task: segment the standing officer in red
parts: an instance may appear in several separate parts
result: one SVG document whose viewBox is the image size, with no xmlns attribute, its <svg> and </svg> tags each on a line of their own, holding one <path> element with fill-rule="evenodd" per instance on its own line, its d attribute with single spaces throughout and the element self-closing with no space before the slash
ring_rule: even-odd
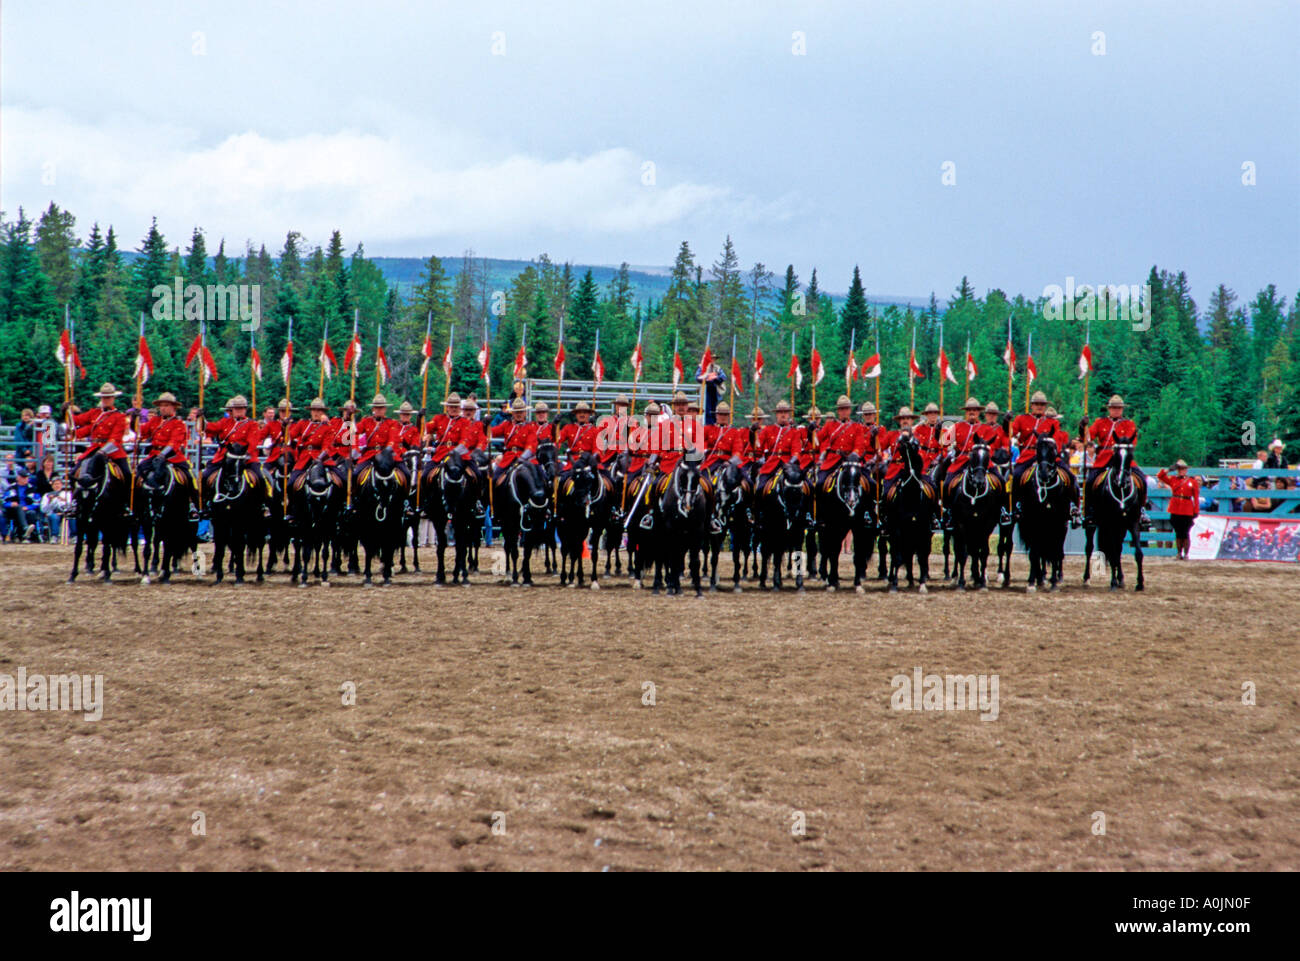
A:
<svg viewBox="0 0 1300 961">
<path fill-rule="evenodd" d="M 1157 472 L 1157 480 L 1171 491 L 1169 506 L 1170 520 L 1176 536 L 1177 559 L 1187 561 L 1190 547 L 1190 532 L 1199 510 L 1200 480 L 1187 475 L 1188 463 L 1181 458 L 1174 464 L 1176 475 L 1170 475 L 1166 469 L 1162 468 Z"/>
<path fill-rule="evenodd" d="M 129 425 L 126 414 L 115 407 L 115 398 L 122 394 L 113 385 L 106 382 L 94 396 L 100 400 L 100 407 L 79 413 L 74 406 L 74 436 L 79 439 L 90 439 L 91 445 L 78 456 L 78 464 L 96 452 L 100 452 L 122 471 L 123 478 L 129 485 L 134 482 L 127 453 L 124 448 L 125 434 Z"/>
<path fill-rule="evenodd" d="M 195 483 L 186 451 L 190 433 L 185 422 L 177 416 L 178 401 L 171 392 L 163 392 L 155 402 L 159 415 L 147 422 L 142 431 L 141 439 L 150 442 L 150 452 L 145 464 L 161 456 L 181 474 L 184 484 L 194 489 Z"/>
<path fill-rule="evenodd" d="M 1109 399 L 1106 416 L 1099 417 L 1089 426 L 1084 418 L 1080 422 L 1080 432 L 1086 431 L 1085 438 L 1096 442 L 1098 450 L 1095 459 L 1089 466 L 1087 481 L 1089 485 L 1108 467 L 1114 453 L 1114 446 L 1119 443 L 1135 445 L 1138 431 L 1136 423 L 1124 416 L 1126 404 L 1117 393 Z M 1091 525 L 1094 499 L 1090 497 L 1086 500 L 1084 524 Z M 1148 524 L 1145 508 L 1142 509 L 1142 520 L 1144 527 Z M 1136 457 L 1129 468 L 1136 471 Z"/>
<path fill-rule="evenodd" d="M 775 407 L 776 423 L 765 426 L 759 434 L 758 447 L 765 457 L 757 475 L 761 478 L 769 476 L 780 467 L 799 457 L 802 450 L 802 430 L 791 423 L 792 408 L 789 402 L 783 399 Z"/>
<path fill-rule="evenodd" d="M 820 486 L 835 469 L 848 454 L 857 454 L 863 445 L 863 426 L 851 420 L 852 403 L 848 395 L 840 395 L 836 405 L 836 418 L 822 427 L 817 439 L 819 454 L 817 481 Z"/>
</svg>

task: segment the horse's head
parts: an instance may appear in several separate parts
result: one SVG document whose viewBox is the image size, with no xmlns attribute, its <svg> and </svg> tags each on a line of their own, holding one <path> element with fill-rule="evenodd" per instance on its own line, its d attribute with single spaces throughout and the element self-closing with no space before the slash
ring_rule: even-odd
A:
<svg viewBox="0 0 1300 961">
<path fill-rule="evenodd" d="M 895 443 L 896 449 L 899 453 L 904 463 L 912 472 L 919 473 L 923 470 L 923 459 L 920 453 L 920 442 L 912 431 L 905 429 L 900 432 Z"/>
<path fill-rule="evenodd" d="M 1059 454 L 1059 448 L 1054 438 L 1049 434 L 1040 434 L 1037 439 L 1035 459 L 1038 466 L 1040 475 L 1044 472 L 1054 471 Z"/>
<path fill-rule="evenodd" d="M 322 503 L 329 499 L 334 487 L 333 479 L 328 468 L 318 459 L 313 461 L 307 468 L 304 476 L 303 487 L 307 497 L 313 502 Z"/>
<path fill-rule="evenodd" d="M 848 510 L 850 515 L 855 514 L 864 494 L 865 483 L 863 469 L 856 454 L 849 454 L 841 464 L 836 483 L 836 493 Z"/>
<path fill-rule="evenodd" d="M 75 502 L 80 506 L 93 510 L 107 479 L 108 466 L 106 457 L 99 451 L 95 451 L 79 462 L 75 470 L 73 496 Z"/>
<path fill-rule="evenodd" d="M 992 463 L 991 453 L 988 443 L 982 439 L 977 438 L 968 453 L 967 458 L 967 471 L 976 480 L 982 480 Z"/>
</svg>

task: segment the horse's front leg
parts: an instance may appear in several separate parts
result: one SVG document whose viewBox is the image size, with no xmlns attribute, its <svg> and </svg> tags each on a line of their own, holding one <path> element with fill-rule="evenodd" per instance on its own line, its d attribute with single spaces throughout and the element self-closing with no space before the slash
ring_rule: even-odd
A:
<svg viewBox="0 0 1300 961">
<path fill-rule="evenodd" d="M 1143 591 L 1145 585 L 1143 571 L 1143 552 L 1140 543 L 1140 537 L 1139 526 L 1136 522 L 1131 530 L 1134 558 L 1137 571 L 1137 577 L 1135 587 L 1135 591 Z"/>
</svg>

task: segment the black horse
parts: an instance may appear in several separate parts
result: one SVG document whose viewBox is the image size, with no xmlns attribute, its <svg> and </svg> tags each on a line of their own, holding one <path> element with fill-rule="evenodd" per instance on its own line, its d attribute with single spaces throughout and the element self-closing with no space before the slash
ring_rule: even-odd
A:
<svg viewBox="0 0 1300 961">
<path fill-rule="evenodd" d="M 596 549 L 591 551 L 591 580 L 593 589 L 599 589 L 598 566 L 599 536 L 606 526 L 612 498 L 611 481 L 598 471 L 594 457 L 583 453 L 560 481 L 556 500 L 555 527 L 559 540 L 560 586 L 575 582 L 578 587 L 583 586 L 583 547 L 591 548 L 589 541 L 594 541 Z"/>
<path fill-rule="evenodd" d="M 412 552 L 412 568 L 416 573 L 420 571 L 418 550 L 419 544 L 419 528 L 423 515 L 423 493 L 422 484 L 418 481 L 409 486 L 403 514 L 403 527 L 399 552 L 398 568 L 400 573 L 407 573 L 407 551 L 408 541 Z M 421 450 L 408 450 L 403 455 L 408 477 L 422 478 Z"/>
<path fill-rule="evenodd" d="M 405 525 L 405 504 L 410 482 L 405 466 L 390 447 L 381 449 L 358 470 L 354 487 L 357 509 L 357 528 L 364 553 L 364 585 L 373 585 L 373 562 L 376 556 L 380 559 L 382 586 L 390 586 L 395 554 L 400 544 Z"/>
<path fill-rule="evenodd" d="M 768 563 L 772 563 L 773 589 L 780 591 L 783 562 L 787 554 L 796 555 L 793 566 L 796 590 L 803 590 L 804 564 L 801 552 L 804 544 L 807 506 L 811 495 L 810 487 L 797 460 L 793 458 L 766 477 L 759 475 L 755 509 L 760 555 L 759 587 L 766 590 Z"/>
<path fill-rule="evenodd" d="M 741 593 L 741 576 L 747 576 L 752 554 L 752 518 L 753 486 L 747 474 L 737 462 L 721 460 L 709 473 L 720 530 L 709 533 L 706 566 L 709 574 L 711 591 L 716 589 L 718 577 L 718 560 L 724 538 L 730 538 L 733 573 L 733 593 Z"/>
<path fill-rule="evenodd" d="M 1099 472 L 1088 484 L 1086 495 L 1091 504 L 1097 543 L 1111 570 L 1110 590 L 1122 589 L 1124 585 L 1122 562 L 1124 538 L 1131 537 L 1137 573 L 1135 591 L 1144 591 L 1143 556 L 1140 540 L 1141 512 L 1147 500 L 1147 484 L 1145 476 L 1133 468 L 1133 445 L 1129 443 L 1115 443 L 1109 466 Z M 1089 582 L 1094 530 L 1088 527 L 1085 532 L 1086 563 L 1084 581 Z"/>
<path fill-rule="evenodd" d="M 234 569 L 234 584 L 244 583 L 246 550 L 256 550 L 258 559 L 256 579 L 260 584 L 264 579 L 261 550 L 264 527 L 263 508 L 270 493 L 264 476 L 249 463 L 246 445 L 233 443 L 226 446 L 222 459 L 203 479 L 204 505 L 210 511 L 214 550 L 213 565 L 215 583 L 221 583 L 225 574 L 226 550 L 230 551 Z"/>
<path fill-rule="evenodd" d="M 493 517 L 498 526 L 503 539 L 507 565 L 512 584 L 532 586 L 531 565 L 531 554 L 540 544 L 547 531 L 550 506 L 550 492 L 538 474 L 530 465 L 516 461 L 493 477 Z"/>
<path fill-rule="evenodd" d="M 283 563 L 287 570 L 291 565 L 292 536 L 285 518 L 289 514 L 288 475 L 294 459 L 290 451 L 282 450 L 275 458 L 262 462 L 263 473 L 270 483 L 271 492 L 267 501 L 266 534 L 267 549 L 266 574 L 274 574 L 277 564 Z"/>
<path fill-rule="evenodd" d="M 159 583 L 168 583 L 182 555 L 196 548 L 195 527 L 190 518 L 190 504 L 195 492 L 188 473 L 161 456 L 153 456 L 140 463 L 136 475 L 135 510 L 144 539 L 143 583 L 150 584 L 150 573 L 157 573 Z"/>
<path fill-rule="evenodd" d="M 605 554 L 604 574 L 608 577 L 611 573 L 611 561 L 615 576 L 622 574 L 622 562 L 620 550 L 624 534 L 624 522 L 640 484 L 642 470 L 630 471 L 631 454 L 621 451 L 609 462 L 607 475 L 610 481 L 611 499 L 610 508 L 606 515 L 602 541 Z M 629 541 L 629 571 L 631 567 L 631 547 Z"/>
<path fill-rule="evenodd" d="M 833 591 L 840 587 L 839 564 L 841 549 L 846 538 L 851 534 L 853 539 L 854 586 L 861 593 L 866 564 L 874 544 L 874 520 L 870 512 L 870 478 L 856 454 L 848 454 L 815 490 L 821 541 L 820 550 L 825 571 L 828 590 Z"/>
<path fill-rule="evenodd" d="M 917 565 L 919 576 L 918 591 L 923 594 L 928 592 L 929 560 L 932 544 L 933 520 L 937 505 L 937 492 L 929 476 L 924 470 L 918 442 L 914 434 L 905 430 L 900 435 L 895 447 L 902 457 L 902 471 L 884 482 L 882 497 L 882 519 L 889 545 L 889 591 L 894 594 L 898 589 L 898 570 L 906 565 L 909 587 L 913 581 L 913 561 Z"/>
<path fill-rule="evenodd" d="M 707 541 L 712 513 L 712 495 L 710 483 L 701 470 L 698 460 L 689 460 L 689 451 L 670 474 L 661 476 L 654 485 L 654 525 L 651 532 L 649 553 L 653 554 L 655 574 L 652 592 L 658 595 L 662 584 L 669 596 L 682 594 L 682 578 L 689 556 L 689 568 L 692 587 L 697 597 L 701 597 L 701 554 Z"/>
<path fill-rule="evenodd" d="M 1048 584 L 1054 592 L 1063 578 L 1064 544 L 1070 517 L 1070 508 L 1075 500 L 1075 482 L 1073 474 L 1059 463 L 1059 451 L 1054 438 L 1045 434 L 1038 437 L 1034 462 L 1021 471 L 1015 481 L 1016 502 L 1019 508 L 1018 526 L 1022 543 L 1029 555 L 1030 570 L 1027 589 L 1031 592 Z"/>
<path fill-rule="evenodd" d="M 421 508 L 435 532 L 435 552 L 437 560 L 435 585 L 446 584 L 445 555 L 449 529 L 454 542 L 452 574 L 452 584 L 468 583 L 470 550 L 476 535 L 476 508 L 479 496 L 475 475 L 460 456 L 454 454 L 426 468 L 421 479 Z"/>
<path fill-rule="evenodd" d="M 990 537 L 998 522 L 1005 504 L 1005 489 L 1001 479 L 991 466 L 991 453 L 987 443 L 977 440 L 967 454 L 967 461 L 964 468 L 945 482 L 945 496 L 953 521 L 953 539 L 955 550 L 955 571 L 958 589 L 965 589 L 967 560 L 970 564 L 970 582 L 973 587 L 986 589 Z"/>
<path fill-rule="evenodd" d="M 77 576 L 84 544 L 87 550 L 87 574 L 92 572 L 96 547 L 101 546 L 100 579 L 110 582 L 116 551 L 124 551 L 128 526 L 126 513 L 129 494 L 127 476 L 119 465 L 98 450 L 79 461 L 73 472 L 73 501 L 76 530 L 74 561 L 67 583 L 74 583 Z"/>
<path fill-rule="evenodd" d="M 344 481 L 339 471 L 332 469 L 316 459 L 295 475 L 290 484 L 290 495 L 292 522 L 290 528 L 293 537 L 294 557 L 291 580 L 296 579 L 300 586 L 307 586 L 309 566 L 312 576 L 317 578 L 323 586 L 329 586 L 330 560 L 329 554 L 344 498 Z"/>
</svg>

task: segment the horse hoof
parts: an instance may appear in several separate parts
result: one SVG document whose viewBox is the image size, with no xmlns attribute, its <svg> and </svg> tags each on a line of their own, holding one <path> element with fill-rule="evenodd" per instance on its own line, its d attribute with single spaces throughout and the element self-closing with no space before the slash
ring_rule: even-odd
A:
<svg viewBox="0 0 1300 961">
<path fill-rule="evenodd" d="M 1054 583 L 1049 587 L 1049 592 L 1057 592 L 1059 589 L 1059 585 Z"/>
<path fill-rule="evenodd" d="M 864 595 L 866 592 L 865 587 L 861 585 L 855 586 L 855 592 L 860 595 Z"/>
<path fill-rule="evenodd" d="M 143 585 L 147 585 L 151 584 L 151 579 L 147 574 L 142 576 L 140 582 Z"/>
<path fill-rule="evenodd" d="M 659 596 L 661 592 L 659 588 L 652 588 L 651 591 L 652 595 Z"/>
<path fill-rule="evenodd" d="M 694 596 L 698 599 L 703 599 L 704 595 L 703 595 L 702 591 L 697 590 Z"/>
<path fill-rule="evenodd" d="M 732 593 L 737 594 L 742 594 L 742 587 L 738 584 L 732 588 Z"/>
<path fill-rule="evenodd" d="M 899 591 L 897 585 L 892 585 L 892 583 L 889 587 L 888 592 L 891 594 L 897 594 Z"/>
<path fill-rule="evenodd" d="M 366 578 L 363 583 L 363 587 L 368 588 L 374 587 L 374 583 L 370 578 Z"/>
<path fill-rule="evenodd" d="M 1031 593 L 1029 594 L 1035 593 L 1037 589 L 1035 585 L 1029 584 L 1026 588 L 1026 593 Z"/>
<path fill-rule="evenodd" d="M 639 590 L 643 589 L 642 581 L 638 579 L 634 579 L 632 582 L 632 586 L 634 590 Z"/>
<path fill-rule="evenodd" d="M 920 584 L 918 588 L 918 593 L 923 595 L 928 594 L 928 588 L 926 584 Z"/>
<path fill-rule="evenodd" d="M 332 586 L 332 582 L 326 579 L 322 579 L 319 585 L 323 588 L 328 588 Z"/>
<path fill-rule="evenodd" d="M 834 584 L 828 584 L 825 589 L 829 593 L 834 593 L 837 589 Z"/>
<path fill-rule="evenodd" d="M 595 591 L 600 589 L 600 585 L 597 581 L 593 581 L 590 586 L 591 590 Z"/>
<path fill-rule="evenodd" d="M 297 583 L 297 587 L 302 588 L 303 588 L 307 587 L 307 583 L 305 581 L 301 581 Z"/>
<path fill-rule="evenodd" d="M 1144 591 L 1144 584 L 1139 583 L 1135 587 L 1135 592 L 1140 592 Z"/>
</svg>

